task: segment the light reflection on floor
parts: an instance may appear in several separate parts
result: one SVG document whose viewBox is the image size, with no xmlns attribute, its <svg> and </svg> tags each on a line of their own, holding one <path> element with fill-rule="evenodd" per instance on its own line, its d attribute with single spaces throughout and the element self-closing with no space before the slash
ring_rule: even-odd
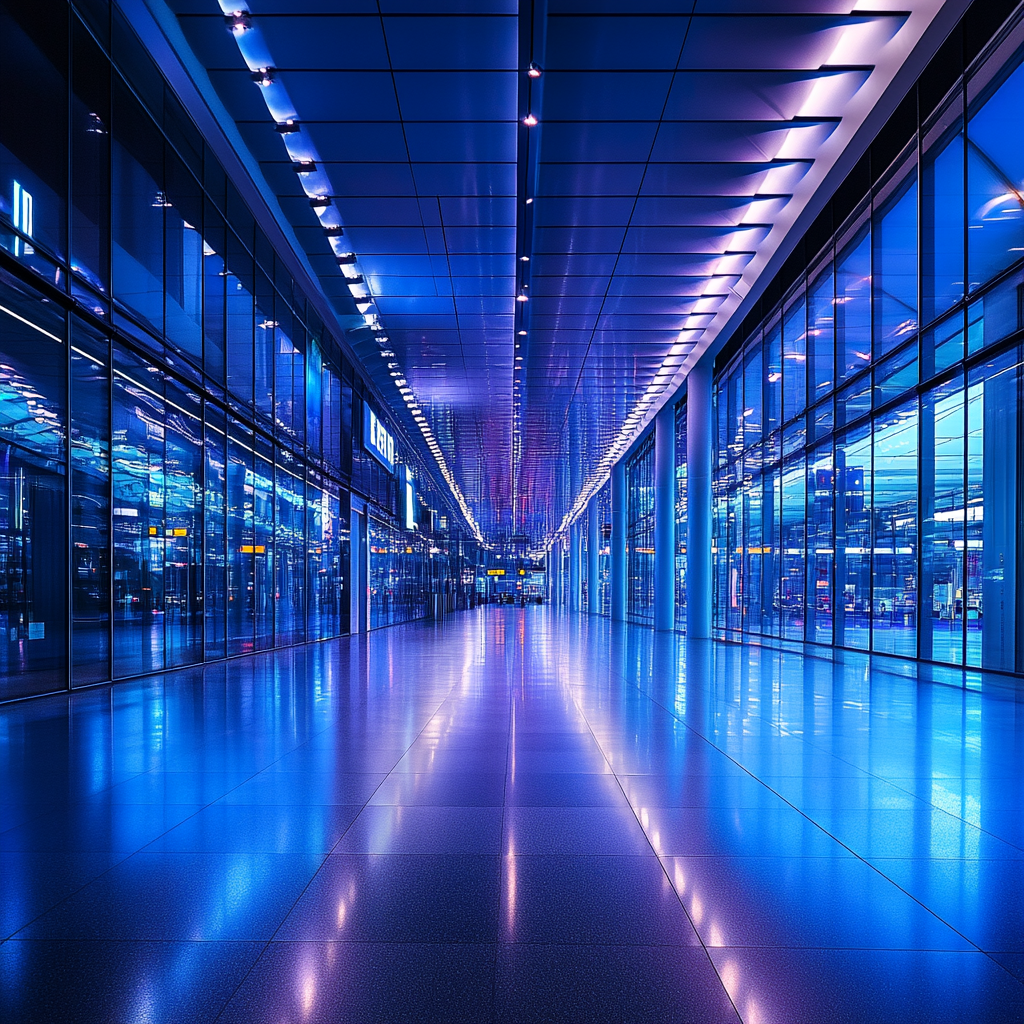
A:
<svg viewBox="0 0 1024 1024">
<path fill-rule="evenodd" d="M 0 1019 L 15 1021 L 679 1021 L 799 1024 L 823 1021 L 1017 1021 L 1024 1015 L 1024 700 L 1011 683 L 931 668 L 925 683 L 904 663 L 849 654 L 836 661 L 759 647 L 704 644 L 535 607 L 479 609 L 439 624 L 418 624 L 0 709 Z"/>
</svg>

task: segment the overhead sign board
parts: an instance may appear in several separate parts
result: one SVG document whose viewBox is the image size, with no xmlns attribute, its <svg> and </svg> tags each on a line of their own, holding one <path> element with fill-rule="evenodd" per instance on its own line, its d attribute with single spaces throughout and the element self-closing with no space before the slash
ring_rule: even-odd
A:
<svg viewBox="0 0 1024 1024">
<path fill-rule="evenodd" d="M 504 576 L 506 573 L 506 569 L 487 569 L 487 576 Z"/>
<path fill-rule="evenodd" d="M 391 472 L 395 471 L 395 445 L 393 437 L 367 403 L 363 403 L 363 443 L 365 448 Z"/>
</svg>

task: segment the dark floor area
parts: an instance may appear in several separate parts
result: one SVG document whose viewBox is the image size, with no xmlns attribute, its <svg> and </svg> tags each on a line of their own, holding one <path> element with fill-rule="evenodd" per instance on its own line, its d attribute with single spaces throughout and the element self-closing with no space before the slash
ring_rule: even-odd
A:
<svg viewBox="0 0 1024 1024">
<path fill-rule="evenodd" d="M 851 655 L 842 663 L 764 648 L 699 644 L 633 627 L 531 607 L 478 609 L 437 624 L 416 624 L 0 709 L 0 1020 L 15 1022 L 281 1022 L 535 1021 L 796 1024 L 824 1022 L 996 1022 L 1024 1020 L 1024 698 L 1007 683 L 949 672 L 940 683 L 918 680 L 914 665 Z"/>
</svg>

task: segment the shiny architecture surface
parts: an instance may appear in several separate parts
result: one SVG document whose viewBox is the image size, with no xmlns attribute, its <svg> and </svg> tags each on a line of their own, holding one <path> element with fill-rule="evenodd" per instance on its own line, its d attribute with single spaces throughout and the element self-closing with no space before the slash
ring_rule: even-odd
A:
<svg viewBox="0 0 1024 1024">
<path fill-rule="evenodd" d="M 0 1017 L 13 1021 L 673 1021 L 790 1024 L 794 1021 L 1010 1023 L 1024 1015 L 1024 854 L 1020 695 L 995 679 L 927 678 L 856 654 L 834 661 L 750 647 L 715 646 L 539 608 L 483 608 L 438 626 L 415 624 L 9 708 L 2 718 Z"/>
</svg>

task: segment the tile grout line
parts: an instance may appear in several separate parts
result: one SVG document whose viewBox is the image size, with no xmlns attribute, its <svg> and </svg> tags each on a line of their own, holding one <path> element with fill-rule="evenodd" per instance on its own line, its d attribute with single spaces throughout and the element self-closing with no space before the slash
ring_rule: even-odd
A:
<svg viewBox="0 0 1024 1024">
<path fill-rule="evenodd" d="M 851 855 L 910 899 L 975 950 L 996 964 L 1020 984 L 1024 985 L 1024 981 L 1018 977 L 990 953 L 971 940 L 920 900 L 882 872 L 875 864 L 858 854 L 811 817 L 728 753 L 723 750 L 638 684 L 632 684 L 624 680 L 627 685 L 633 685 L 638 692 L 710 747 L 734 764 L 745 774 L 774 795 Z"/>
<path fill-rule="evenodd" d="M 433 711 L 429 713 L 423 726 L 411 741 L 406 749 L 369 795 L 359 810 L 339 836 L 286 912 L 282 916 L 277 926 L 213 1019 L 212 1024 L 216 1024 L 221 1018 L 276 939 L 276 936 L 342 841 L 384 783 L 395 773 L 395 768 L 408 753 L 423 734 L 454 691 L 457 684 L 453 681 L 447 693 Z M 370 634 L 363 634 L 365 643 L 370 644 Z M 328 731 L 332 726 L 327 726 L 319 735 Z"/>
</svg>

